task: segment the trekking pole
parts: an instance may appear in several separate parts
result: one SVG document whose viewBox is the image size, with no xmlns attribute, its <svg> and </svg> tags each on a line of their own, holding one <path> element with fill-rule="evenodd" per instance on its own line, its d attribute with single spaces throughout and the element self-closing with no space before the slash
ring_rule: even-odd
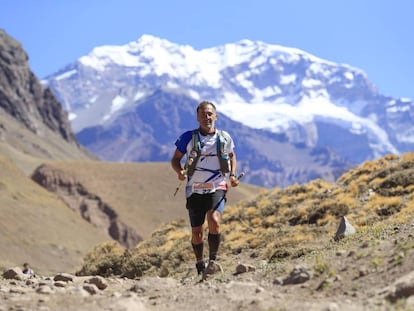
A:
<svg viewBox="0 0 414 311">
<path fill-rule="evenodd" d="M 181 180 L 176 188 L 175 193 L 174 191 L 174 195 L 175 197 L 180 188 L 184 180 L 182 180 L 182 182 Z"/>
<path fill-rule="evenodd" d="M 245 175 L 245 173 L 243 172 L 241 173 L 240 174 L 236 176 L 236 180 L 239 182 Z"/>
<path fill-rule="evenodd" d="M 238 181 L 245 176 L 245 173 L 243 172 L 239 174 L 236 178 Z"/>
<path fill-rule="evenodd" d="M 183 171 L 183 175 L 187 177 L 188 167 L 192 165 L 194 158 L 192 157 L 190 157 L 187 162 Z M 184 181 L 185 180 L 181 180 L 176 188 L 175 193 L 174 191 L 174 196 L 176 196 L 176 195 Z"/>
</svg>

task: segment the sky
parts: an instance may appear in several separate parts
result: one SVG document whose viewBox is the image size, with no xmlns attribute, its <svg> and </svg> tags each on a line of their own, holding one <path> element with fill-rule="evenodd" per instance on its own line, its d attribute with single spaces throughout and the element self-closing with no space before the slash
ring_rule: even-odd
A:
<svg viewBox="0 0 414 311">
<path fill-rule="evenodd" d="M 29 63 L 32 70 L 39 78 L 44 78 L 91 52 L 94 47 L 105 45 L 123 45 L 137 40 L 144 34 L 152 35 L 180 45 L 189 45 L 199 50 L 236 42 L 245 39 L 301 49 L 320 58 L 362 69 L 371 81 L 383 95 L 399 98 L 414 98 L 414 24 L 412 17 L 414 10 L 414 1 L 410 0 L 226 0 L 194 0 L 0 0 L 0 27 L 22 44 L 29 57 Z"/>
</svg>

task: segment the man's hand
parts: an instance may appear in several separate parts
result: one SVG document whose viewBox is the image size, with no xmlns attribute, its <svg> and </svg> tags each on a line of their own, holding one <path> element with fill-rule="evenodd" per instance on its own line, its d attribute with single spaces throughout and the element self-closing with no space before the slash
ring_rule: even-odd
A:
<svg viewBox="0 0 414 311">
<path fill-rule="evenodd" d="M 231 177 L 230 175 L 230 182 L 232 187 L 235 187 L 239 185 L 239 180 L 236 176 L 232 175 Z"/>
<path fill-rule="evenodd" d="M 178 174 L 178 179 L 182 181 L 186 179 L 186 172 L 185 170 L 181 170 Z"/>
</svg>

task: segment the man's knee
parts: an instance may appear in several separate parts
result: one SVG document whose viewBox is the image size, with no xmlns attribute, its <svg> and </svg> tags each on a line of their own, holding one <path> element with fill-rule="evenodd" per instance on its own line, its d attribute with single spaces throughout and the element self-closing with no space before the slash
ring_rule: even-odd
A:
<svg viewBox="0 0 414 311">
<path fill-rule="evenodd" d="M 211 211 L 207 216 L 207 218 L 209 225 L 217 226 L 217 228 L 220 224 L 221 216 L 220 212 L 216 211 Z"/>
<path fill-rule="evenodd" d="M 192 230 L 192 243 L 194 244 L 198 244 L 202 242 L 203 238 L 203 232 L 202 227 L 193 227 Z"/>
</svg>

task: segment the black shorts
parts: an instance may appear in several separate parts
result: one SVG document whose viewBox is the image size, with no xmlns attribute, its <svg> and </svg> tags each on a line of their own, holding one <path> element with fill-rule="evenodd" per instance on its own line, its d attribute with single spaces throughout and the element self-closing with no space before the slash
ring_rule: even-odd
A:
<svg viewBox="0 0 414 311">
<path fill-rule="evenodd" d="M 212 210 L 216 210 L 222 213 L 225 205 L 226 197 L 225 198 L 226 192 L 223 190 L 217 190 L 213 193 L 205 194 L 199 194 L 193 193 L 187 200 L 186 207 L 188 210 L 191 227 L 197 227 L 203 225 L 207 211 Z"/>
</svg>

